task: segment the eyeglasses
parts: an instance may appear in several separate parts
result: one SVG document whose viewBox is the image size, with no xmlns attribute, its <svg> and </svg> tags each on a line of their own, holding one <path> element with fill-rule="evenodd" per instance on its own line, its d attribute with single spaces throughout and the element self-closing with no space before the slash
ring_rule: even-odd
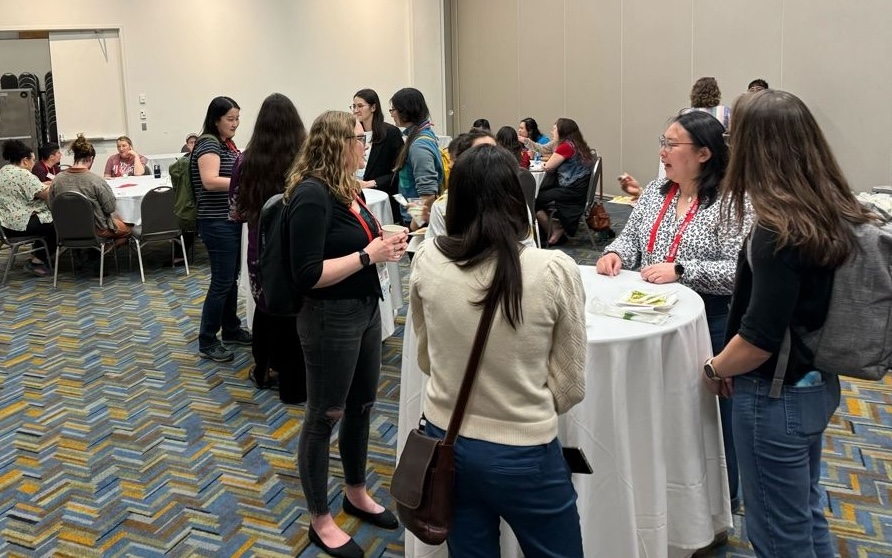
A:
<svg viewBox="0 0 892 558">
<path fill-rule="evenodd" d="M 390 107 L 389 112 L 391 115 L 395 113 L 396 111 L 397 113 L 396 109 L 392 108 L 391 109 Z"/>
<path fill-rule="evenodd" d="M 695 142 L 670 142 L 663 134 L 659 138 L 659 142 L 661 149 L 666 149 L 667 152 L 671 152 L 676 146 L 681 145 L 695 145 Z"/>
<path fill-rule="evenodd" d="M 348 108 L 352 110 L 360 110 L 369 106 L 370 105 L 362 104 L 350 104 L 352 105 L 348 105 Z"/>
<path fill-rule="evenodd" d="M 365 133 L 360 135 L 353 136 L 349 136 L 345 139 L 354 139 L 358 141 L 363 145 L 366 145 L 367 139 Z"/>
</svg>

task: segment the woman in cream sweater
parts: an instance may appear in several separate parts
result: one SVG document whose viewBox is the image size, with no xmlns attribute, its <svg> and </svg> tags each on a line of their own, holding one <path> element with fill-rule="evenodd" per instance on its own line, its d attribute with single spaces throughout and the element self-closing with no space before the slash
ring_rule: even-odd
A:
<svg viewBox="0 0 892 558">
<path fill-rule="evenodd" d="M 499 556 L 499 520 L 504 517 L 516 534 L 526 556 L 573 557 L 583 556 L 575 489 L 557 437 L 557 417 L 584 399 L 585 348 L 584 295 L 579 270 L 571 258 L 561 252 L 524 247 L 521 242 L 529 232 L 526 204 L 517 177 L 515 158 L 502 148 L 483 144 L 466 152 L 453 166 L 446 218 L 447 235 L 426 241 L 415 255 L 410 283 L 412 318 L 418 339 L 418 360 L 423 372 L 430 375 L 424 405 L 428 434 L 442 437 L 452 413 L 485 301 L 493 297 L 499 304 L 456 445 L 455 523 L 448 539 L 450 555 L 466 557 Z"/>
</svg>

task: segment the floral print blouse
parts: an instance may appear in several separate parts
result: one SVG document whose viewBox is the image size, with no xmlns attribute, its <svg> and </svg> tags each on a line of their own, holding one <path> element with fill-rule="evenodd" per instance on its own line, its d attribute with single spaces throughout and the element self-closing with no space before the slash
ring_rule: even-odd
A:
<svg viewBox="0 0 892 558">
<path fill-rule="evenodd" d="M 41 223 L 52 223 L 52 217 L 48 206 L 44 200 L 35 199 L 35 195 L 45 187 L 35 175 L 28 170 L 12 164 L 7 164 L 0 169 L 0 223 L 5 228 L 16 231 L 25 231 L 32 214 L 36 214 Z"/>
</svg>

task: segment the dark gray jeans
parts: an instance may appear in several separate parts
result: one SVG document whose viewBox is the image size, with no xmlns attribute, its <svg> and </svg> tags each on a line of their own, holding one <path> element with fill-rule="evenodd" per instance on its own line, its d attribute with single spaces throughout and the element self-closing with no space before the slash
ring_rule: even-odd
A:
<svg viewBox="0 0 892 558">
<path fill-rule="evenodd" d="M 306 298 L 298 315 L 297 324 L 305 359 L 307 380 L 307 409 L 298 447 L 298 464 L 301 483 L 307 501 L 308 511 L 316 517 L 328 513 L 328 475 L 331 432 L 340 420 L 339 445 L 346 485 L 352 486 L 365 484 L 370 414 L 376 398 L 381 361 L 381 325 L 378 299 L 371 297 L 363 299 L 317 300 Z"/>
</svg>

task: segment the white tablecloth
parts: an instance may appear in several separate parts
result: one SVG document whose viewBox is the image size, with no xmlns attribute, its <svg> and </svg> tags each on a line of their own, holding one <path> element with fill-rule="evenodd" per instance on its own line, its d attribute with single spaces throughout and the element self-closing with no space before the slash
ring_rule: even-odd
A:
<svg viewBox="0 0 892 558">
<path fill-rule="evenodd" d="M 150 175 L 131 176 L 107 179 L 108 183 L 111 187 L 116 199 L 116 212 L 121 220 L 129 224 L 141 225 L 141 203 L 145 194 L 156 187 L 171 185 L 169 177 L 157 179 Z"/>
<path fill-rule="evenodd" d="M 382 327 L 382 338 L 386 339 L 395 332 L 395 312 L 403 306 L 399 268 L 398 263 L 387 263 L 386 268 L 388 273 L 390 285 L 389 291 L 384 293 L 384 298 L 380 304 L 380 308 Z M 247 224 L 242 227 L 241 258 L 241 268 L 239 280 L 239 296 L 244 302 L 246 308 L 247 322 L 249 326 L 253 323 L 255 304 L 250 291 L 250 285 L 247 270 Z M 367 189 L 364 191 L 368 206 L 382 224 L 392 224 L 393 220 L 387 193 L 372 189 Z"/>
<path fill-rule="evenodd" d="M 671 311 L 672 318 L 661 326 L 628 321 L 587 313 L 588 354 L 585 400 L 559 419 L 559 437 L 565 445 L 582 447 L 594 470 L 594 475 L 574 475 L 586 558 L 661 558 L 686 556 L 711 542 L 714 534 L 732 526 L 723 447 L 716 400 L 701 383 L 701 363 L 712 353 L 702 300 L 694 291 L 678 285 L 665 285 L 661 289 L 678 291 L 679 301 Z M 409 315 L 404 337 L 399 420 L 398 456 L 409 431 L 420 417 L 425 378 L 417 366 L 417 344 Z M 587 299 L 595 297 L 611 302 L 633 287 L 656 291 L 659 287 L 642 282 L 638 273 L 624 272 L 613 278 L 597 275 L 594 267 L 580 266 Z M 406 533 L 406 557 L 446 556 L 446 547 L 429 547 Z M 503 531 L 502 557 L 522 556 L 507 527 Z"/>
</svg>

